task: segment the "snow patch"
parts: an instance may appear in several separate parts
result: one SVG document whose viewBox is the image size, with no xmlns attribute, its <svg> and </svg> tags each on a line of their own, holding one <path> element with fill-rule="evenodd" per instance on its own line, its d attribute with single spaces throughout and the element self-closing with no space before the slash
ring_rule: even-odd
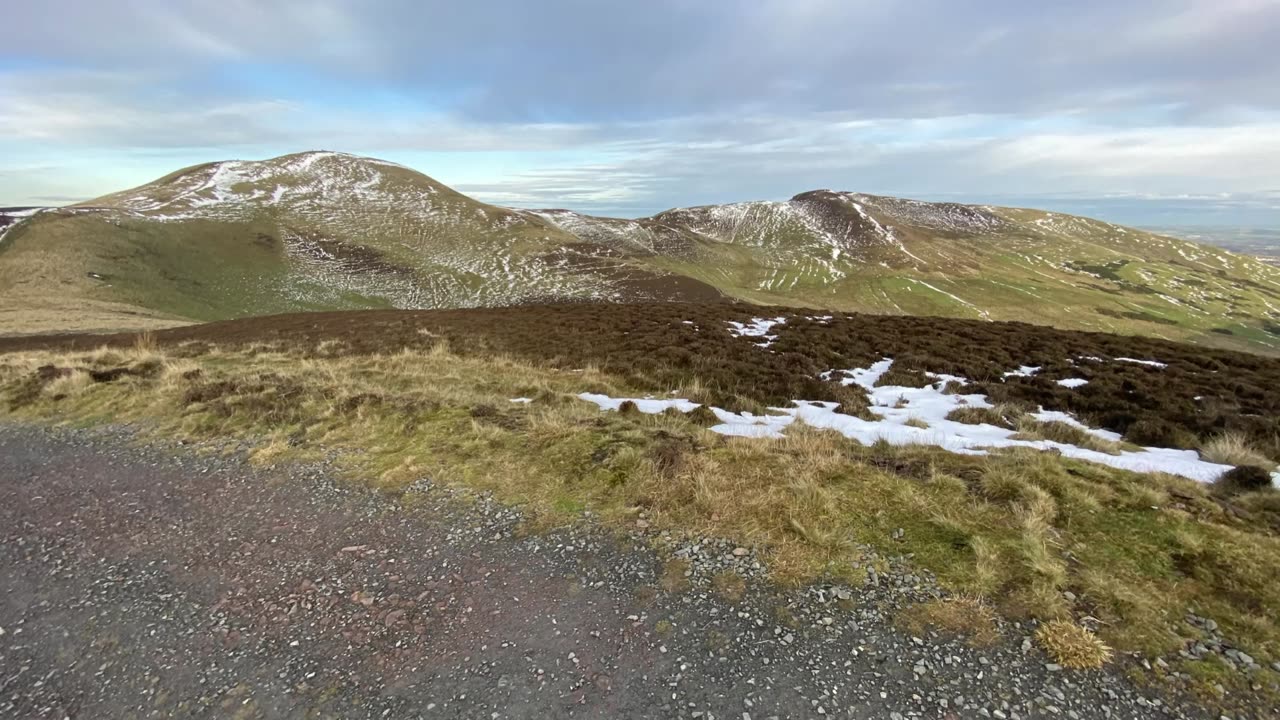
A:
<svg viewBox="0 0 1280 720">
<path fill-rule="evenodd" d="M 1056 381 L 1058 385 L 1069 388 L 1076 388 L 1088 384 L 1089 380 L 1081 378 L 1068 378 Z"/>
<path fill-rule="evenodd" d="M 1004 372 L 1002 377 L 1030 377 L 1041 371 L 1041 366 L 1021 366 L 1016 370 Z"/>
<path fill-rule="evenodd" d="M 1163 369 L 1168 367 L 1167 363 L 1163 363 L 1158 361 L 1138 359 L 1123 357 L 1118 357 L 1114 360 L 1121 362 L 1133 363 L 1152 367 L 1160 369 Z"/>
<path fill-rule="evenodd" d="M 898 445 L 917 444 L 934 446 L 962 454 L 985 454 L 990 448 L 1023 447 L 1059 452 L 1064 456 L 1140 473 L 1163 472 L 1203 482 L 1211 482 L 1231 467 L 1201 460 L 1194 451 L 1156 448 L 1120 452 L 1114 455 L 1054 441 L 1013 439 L 1017 431 L 985 424 L 973 425 L 946 419 L 949 412 L 962 407 L 992 407 L 984 394 L 945 395 L 941 387 L 954 376 L 938 376 L 935 383 L 925 388 L 874 385 L 891 368 L 893 360 L 886 358 L 867 367 L 824 372 L 822 378 L 865 388 L 871 402 L 870 411 L 877 419 L 867 420 L 836 412 L 837 403 L 795 400 L 790 407 L 768 408 L 773 414 L 732 413 L 719 408 L 710 408 L 720 422 L 710 429 L 718 434 L 754 438 L 783 438 L 785 429 L 798 420 L 815 428 L 835 430 L 848 438 L 869 445 L 881 440 Z M 685 399 L 631 398 L 641 413 L 660 413 L 671 407 L 688 413 L 700 405 Z M 1064 422 L 1105 440 L 1117 441 L 1122 438 L 1115 432 L 1090 428 L 1065 412 L 1041 410 L 1033 414 L 1037 420 Z M 577 397 L 592 402 L 604 410 L 617 410 L 627 399 L 584 392 Z M 929 427 L 914 427 L 921 421 Z"/>
<path fill-rule="evenodd" d="M 1113 442 L 1119 442 L 1123 440 L 1122 434 L 1107 430 L 1091 428 L 1078 420 L 1073 416 L 1065 412 L 1044 410 L 1042 409 L 1034 413 L 1031 413 L 1032 417 L 1041 422 L 1061 422 L 1081 430 L 1096 437 Z"/>
<path fill-rule="evenodd" d="M 777 334 L 768 334 L 775 325 L 785 324 L 786 318 L 781 316 L 773 319 L 753 318 L 749 324 L 745 324 L 735 321 L 727 321 L 730 334 L 735 337 L 761 337 L 763 341 L 755 344 L 761 347 L 769 347 L 777 338 Z"/>
<path fill-rule="evenodd" d="M 633 402 L 640 412 L 647 414 L 659 414 L 670 408 L 674 408 L 685 413 L 690 412 L 701 405 L 685 399 L 676 399 L 662 400 L 650 398 L 612 398 L 606 395 L 589 393 L 578 394 L 578 398 L 595 404 L 603 410 L 619 410 L 623 403 L 629 401 Z"/>
</svg>

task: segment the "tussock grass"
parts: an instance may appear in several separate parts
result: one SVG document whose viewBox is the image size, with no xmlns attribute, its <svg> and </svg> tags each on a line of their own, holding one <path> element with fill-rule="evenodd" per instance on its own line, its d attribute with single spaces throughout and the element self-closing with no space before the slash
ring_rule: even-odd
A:
<svg viewBox="0 0 1280 720">
<path fill-rule="evenodd" d="M 1259 450 L 1241 433 L 1228 431 L 1215 436 L 1202 445 L 1199 452 L 1202 458 L 1210 462 L 1236 466 L 1252 466 L 1266 469 L 1275 467 L 1275 463 Z"/>
<path fill-rule="evenodd" d="M 975 425 L 984 424 L 1011 429 L 1015 428 L 1016 418 L 1007 417 L 1001 412 L 999 407 L 988 408 L 971 406 L 955 408 L 947 414 L 946 419 L 956 422 Z"/>
<path fill-rule="evenodd" d="M 995 611 L 979 597 L 962 595 L 948 598 L 933 600 L 911 606 L 899 614 L 898 622 L 915 635 L 922 635 L 927 630 L 963 637 L 974 647 L 986 647 L 995 644 L 999 638 Z"/>
<path fill-rule="evenodd" d="M 758 548 L 773 577 L 784 584 L 826 577 L 862 582 L 863 546 L 913 559 L 955 593 L 988 598 L 989 608 L 1014 617 L 1067 621 L 1081 607 L 1101 621 L 1102 641 L 1125 650 L 1168 655 L 1192 632 L 1178 619 L 1193 605 L 1256 658 L 1280 658 L 1280 585 L 1280 503 L 1275 492 L 1247 491 L 1225 501 L 1200 484 L 1166 476 L 1138 475 L 1019 447 L 976 458 L 922 446 L 861 445 L 832 432 L 796 424 L 778 442 L 721 437 L 687 415 L 602 412 L 573 396 L 590 386 L 619 397 L 646 392 L 629 378 L 587 366 L 578 373 L 509 356 L 460 353 L 443 344 L 385 354 L 320 356 L 310 349 L 144 346 L 11 353 L 0 358 L 0 411 L 21 418 L 58 422 L 140 422 L 163 434 L 193 439 L 235 437 L 258 443 L 252 459 L 267 464 L 336 450 L 350 474 L 397 493 L 422 477 L 482 490 L 527 509 L 538 528 L 577 520 L 587 508 L 608 524 L 635 530 L 640 511 L 649 529 L 727 538 Z M 663 586 L 674 592 L 686 587 L 685 569 L 671 564 L 660 573 Z M 89 370 L 119 370 L 109 381 L 95 381 Z M 1080 598 L 1074 607 L 1063 597 L 1067 589 Z M 532 404 L 511 404 L 514 397 L 535 397 Z"/>
<path fill-rule="evenodd" d="M 1072 622 L 1063 620 L 1056 620 L 1045 624 L 1036 630 L 1036 638 L 1055 661 L 1064 667 L 1076 669 L 1099 669 L 1112 658 L 1112 650 L 1091 631 Z"/>
<path fill-rule="evenodd" d="M 1111 454 L 1118 455 L 1123 448 L 1122 444 L 1099 437 L 1080 428 L 1061 421 L 1041 421 L 1025 416 L 1018 420 L 1016 427 L 1019 432 L 1012 437 L 1021 440 L 1046 440 Z"/>
</svg>

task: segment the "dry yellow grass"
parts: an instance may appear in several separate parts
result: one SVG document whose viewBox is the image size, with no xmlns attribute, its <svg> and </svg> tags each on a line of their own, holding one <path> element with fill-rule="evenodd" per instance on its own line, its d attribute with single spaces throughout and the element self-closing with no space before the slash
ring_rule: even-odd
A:
<svg viewBox="0 0 1280 720">
<path fill-rule="evenodd" d="M 743 598 L 746 588 L 746 583 L 740 575 L 732 570 L 726 569 L 714 575 L 711 582 L 713 591 L 721 597 L 731 603 L 737 603 Z"/>
<path fill-rule="evenodd" d="M 190 320 L 153 312 L 134 306 L 114 302 L 87 300 L 62 300 L 44 297 L 29 297 L 19 293 L 8 294 L 0 288 L 0 335 L 33 335 L 53 332 L 112 332 L 137 329 L 161 329 L 191 324 Z"/>
<path fill-rule="evenodd" d="M 995 611 L 980 598 L 970 596 L 958 596 L 942 599 L 937 599 L 911 606 L 898 615 L 898 622 L 915 635 L 922 635 L 927 630 L 963 637 L 974 647 L 985 647 L 995 644 L 999 639 Z"/>
<path fill-rule="evenodd" d="M 677 558 L 670 560 L 664 564 L 659 580 L 659 585 L 665 592 L 676 593 L 686 590 L 690 584 L 688 574 L 691 566 L 687 560 Z"/>
<path fill-rule="evenodd" d="M 1226 432 L 1214 437 L 1202 445 L 1200 452 L 1201 457 L 1207 461 L 1234 466 L 1253 466 L 1269 469 L 1274 468 L 1274 463 L 1264 454 L 1249 443 L 1248 439 L 1238 433 Z"/>
<path fill-rule="evenodd" d="M 1088 629 L 1067 620 L 1056 620 L 1041 625 L 1036 632 L 1036 639 L 1054 660 L 1063 667 L 1075 669 L 1099 669 L 1112 658 L 1112 649 Z"/>
<path fill-rule="evenodd" d="M 1099 437 L 1073 425 L 1058 421 L 1039 421 L 1026 415 L 1017 420 L 1016 427 L 1018 432 L 1014 437 L 1021 440 L 1048 440 L 1115 455 L 1120 454 L 1123 444 Z"/>
</svg>

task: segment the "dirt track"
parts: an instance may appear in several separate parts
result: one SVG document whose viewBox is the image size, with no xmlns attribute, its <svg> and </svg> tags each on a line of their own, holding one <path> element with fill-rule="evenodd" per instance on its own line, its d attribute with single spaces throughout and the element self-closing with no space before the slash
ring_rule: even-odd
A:
<svg viewBox="0 0 1280 720">
<path fill-rule="evenodd" d="M 345 486 L 317 467 L 255 470 L 239 459 L 196 454 L 187 448 L 137 445 L 123 430 L 59 431 L 0 424 L 0 718 L 224 717 L 555 718 L 984 717 L 1199 717 L 1152 703 L 1112 673 L 1055 673 L 1014 627 L 1000 646 L 977 651 L 961 643 L 908 637 L 885 619 L 898 604 L 928 592 L 929 580 L 898 572 L 839 600 L 831 587 L 784 595 L 753 582 L 744 601 L 732 604 L 704 590 L 705 577 L 724 566 L 759 575 L 755 561 L 709 541 L 690 548 L 692 590 L 660 590 L 661 562 L 644 546 L 586 528 L 525 536 L 517 512 L 432 487 L 398 500 Z"/>
</svg>

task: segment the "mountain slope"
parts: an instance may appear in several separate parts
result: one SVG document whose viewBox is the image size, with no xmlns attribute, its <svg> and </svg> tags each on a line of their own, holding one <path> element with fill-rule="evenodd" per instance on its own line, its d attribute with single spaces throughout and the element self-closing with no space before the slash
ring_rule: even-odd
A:
<svg viewBox="0 0 1280 720">
<path fill-rule="evenodd" d="M 76 206 L 23 214 L 0 231 L 0 332 L 144 327 L 300 310 L 387 307 L 423 308 L 492 306 L 541 301 L 704 300 L 727 296 L 747 301 L 827 309 L 1013 320 L 1183 339 L 1265 351 L 1280 349 L 1280 271 L 1254 259 L 1209 247 L 1087 219 L 1033 210 L 935 203 L 825 190 L 806 192 L 784 202 L 753 202 L 675 209 L 638 220 L 593 217 L 566 210 L 517 211 L 477 202 L 416 171 L 391 163 L 332 152 L 310 152 L 256 162 L 225 161 L 184 169 L 146 185 Z"/>
<path fill-rule="evenodd" d="M 627 224 L 628 235 L 619 237 L 620 221 L 577 216 L 560 226 L 580 236 L 598 237 L 607 229 L 617 243 L 654 244 L 680 248 L 652 260 L 649 265 L 700 279 L 733 296 L 756 302 L 889 313 L 1009 320 L 1195 340 L 1221 346 L 1275 349 L 1280 346 L 1280 272 L 1256 258 L 1090 219 L 1035 210 L 927 202 L 824 190 L 799 194 L 787 202 L 756 202 L 678 209 Z"/>
<path fill-rule="evenodd" d="M 22 328 L 12 316 L 40 309 L 37 326 L 62 313 L 78 328 L 164 324 L 323 308 L 494 306 L 547 299 L 608 300 L 636 298 L 663 299 L 693 295 L 719 297 L 716 291 L 681 278 L 669 278 L 622 266 L 538 216 L 479 203 L 419 173 L 393 164 L 336 153 L 314 152 L 255 162 L 219 162 L 185 169 L 143 186 L 71 207 L 40 212 L 9 228 L 0 245 L 0 320 L 9 330 Z"/>
</svg>

